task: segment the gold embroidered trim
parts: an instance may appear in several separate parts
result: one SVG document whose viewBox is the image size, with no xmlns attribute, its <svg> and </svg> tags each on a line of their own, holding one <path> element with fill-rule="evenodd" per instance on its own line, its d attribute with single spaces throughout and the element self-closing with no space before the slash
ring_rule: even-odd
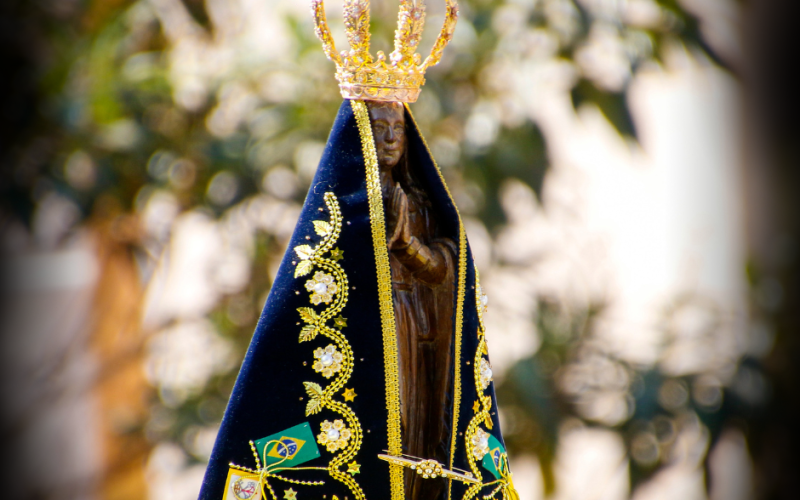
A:
<svg viewBox="0 0 800 500">
<path fill-rule="evenodd" d="M 336 343 L 314 350 L 316 361 L 312 368 L 327 378 L 335 376 L 333 382 L 323 389 L 319 384 L 312 382 L 303 383 L 309 398 L 305 412 L 307 417 L 326 409 L 341 414 L 347 422 L 346 427 L 342 420 L 335 420 L 333 424 L 327 421 L 323 422 L 320 436 L 327 436 L 328 427 L 334 426 L 338 436 L 329 442 L 325 439 L 316 438 L 330 453 L 340 450 L 329 463 L 327 469 L 330 476 L 346 485 L 351 491 L 357 500 L 364 500 L 365 496 L 358 482 L 339 468 L 355 457 L 361 446 L 363 435 L 359 420 L 350 407 L 333 398 L 344 386 L 352 375 L 354 364 L 354 355 L 349 343 L 340 330 L 326 324 L 333 319 L 334 326 L 343 328 L 337 318 L 348 299 L 348 278 L 333 252 L 328 258 L 323 256 L 333 248 L 340 235 L 342 226 L 342 216 L 337 198 L 332 192 L 325 192 L 324 200 L 330 214 L 330 221 L 313 221 L 315 232 L 324 239 L 316 246 L 300 245 L 293 249 L 299 258 L 295 271 L 296 278 L 310 274 L 315 267 L 319 269 L 312 278 L 306 282 L 305 287 L 311 294 L 310 301 L 315 305 L 323 303 L 331 305 L 319 313 L 311 307 L 297 308 L 301 318 L 306 324 L 300 331 L 299 342 L 309 341 L 321 334 Z"/>
<path fill-rule="evenodd" d="M 466 276 L 467 272 L 466 259 L 467 242 L 465 229 L 453 197 L 448 188 L 444 178 L 414 118 L 408 103 L 404 105 L 415 128 L 433 162 L 442 183 L 455 209 L 459 222 L 459 263 L 456 318 L 455 339 L 454 398 L 451 448 L 449 465 L 452 470 L 457 445 L 458 425 L 461 397 L 461 370 L 460 366 L 463 322 L 463 309 L 465 297 Z M 448 489 L 448 500 L 451 498 L 452 480 L 449 480 Z"/>
<path fill-rule="evenodd" d="M 508 465 L 507 455 L 504 455 L 505 464 L 501 470 L 502 478 L 498 480 L 484 483 L 476 462 L 482 459 L 488 449 L 480 445 L 489 434 L 479 426 L 484 424 L 488 429 L 492 429 L 493 425 L 490 414 L 492 406 L 491 395 L 486 394 L 492 379 L 488 361 L 483 355 L 488 355 L 488 347 L 486 341 L 483 314 L 485 306 L 482 301 L 482 289 L 477 268 L 475 268 L 475 298 L 479 324 L 477 332 L 479 343 L 473 362 L 474 378 L 480 409 L 472 419 L 465 433 L 465 443 L 468 448 L 467 456 L 471 470 L 482 483 L 470 486 L 464 496 L 462 500 L 470 500 L 476 496 L 483 487 L 495 484 L 499 485 L 488 495 L 484 495 L 483 499 L 492 499 L 497 493 L 502 492 L 502 498 L 508 500 L 519 499 L 512 482 L 511 475 Z"/>
<path fill-rule="evenodd" d="M 483 481 L 481 473 L 477 465 L 477 461 L 482 459 L 484 455 L 476 456 L 477 448 L 469 449 L 475 445 L 477 438 L 486 433 L 479 425 L 483 422 L 490 430 L 492 426 L 490 415 L 492 404 L 491 397 L 484 394 L 487 387 L 483 386 L 481 375 L 482 355 L 488 353 L 485 338 L 482 309 L 479 290 L 481 290 L 478 271 L 475 267 L 475 286 L 476 290 L 475 299 L 478 312 L 478 326 L 477 333 L 479 344 L 473 360 L 473 375 L 480 409 L 472 418 L 465 433 L 465 443 L 468 449 L 467 457 L 470 468 L 479 480 Z M 484 485 L 478 484 L 470 487 L 465 494 L 464 500 L 473 498 Z"/>
<path fill-rule="evenodd" d="M 398 352 L 392 294 L 391 272 L 388 253 L 384 215 L 377 156 L 366 104 L 362 101 L 351 100 L 361 140 L 366 170 L 367 191 L 374 252 L 376 261 L 379 299 L 384 350 L 384 368 L 386 380 L 386 392 L 388 444 L 389 455 L 400 456 L 402 452 L 398 366 Z M 404 500 L 403 468 L 397 465 L 390 465 L 391 500 Z"/>
<path fill-rule="evenodd" d="M 464 435 L 465 443 L 468 450 L 467 455 L 469 465 L 471 470 L 478 480 L 483 481 L 482 476 L 476 461 L 483 459 L 483 455 L 477 456 L 473 449 L 476 442 L 476 438 L 487 432 L 480 427 L 482 423 L 491 429 L 493 424 L 491 420 L 490 413 L 492 402 L 491 397 L 485 394 L 485 390 L 480 389 L 481 385 L 480 362 L 482 355 L 487 354 L 486 342 L 482 335 L 479 335 L 480 339 L 479 345 L 473 361 L 475 386 L 478 391 L 478 399 L 480 402 L 481 409 L 471 420 Z M 483 485 L 482 483 L 471 486 L 465 494 L 464 499 L 468 500 L 472 498 L 479 492 Z M 483 329 L 479 325 L 479 331 Z"/>
</svg>

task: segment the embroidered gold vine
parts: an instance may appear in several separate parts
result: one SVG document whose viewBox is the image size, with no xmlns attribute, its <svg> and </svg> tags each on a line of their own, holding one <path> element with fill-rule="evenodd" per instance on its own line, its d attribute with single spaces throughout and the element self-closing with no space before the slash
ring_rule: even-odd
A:
<svg viewBox="0 0 800 500">
<path fill-rule="evenodd" d="M 469 500 L 475 497 L 483 487 L 496 484 L 498 486 L 489 494 L 483 496 L 484 500 L 494 498 L 496 494 L 501 493 L 504 500 L 518 500 L 518 496 L 513 486 L 509 469 L 507 455 L 502 455 L 500 468 L 502 479 L 484 483 L 478 464 L 489 451 L 488 440 L 490 434 L 482 428 L 481 424 L 491 430 L 493 426 L 491 416 L 492 400 L 491 395 L 486 394 L 492 380 L 492 373 L 488 360 L 484 355 L 488 356 L 488 350 L 485 335 L 484 314 L 488 301 L 482 289 L 477 268 L 475 268 L 475 300 L 479 323 L 477 333 L 479 344 L 472 363 L 475 385 L 478 396 L 478 402 L 476 414 L 471 420 L 465 433 L 465 442 L 470 469 L 482 483 L 469 486 L 462 500 Z"/>
<path fill-rule="evenodd" d="M 314 304 L 331 304 L 320 312 L 311 307 L 302 307 L 298 309 L 301 319 L 306 323 L 300 331 L 299 342 L 311 341 L 321 334 L 335 343 L 315 350 L 314 355 L 316 359 L 313 368 L 327 378 L 335 377 L 331 384 L 324 388 L 315 382 L 303 382 L 309 398 L 305 412 L 307 417 L 326 409 L 342 415 L 343 420 L 324 421 L 317 440 L 331 452 L 337 452 L 327 467 L 330 476 L 346 485 L 358 500 L 363 500 L 365 496 L 359 484 L 339 468 L 355 457 L 362 444 L 362 428 L 356 415 L 345 403 L 335 400 L 334 396 L 345 386 L 353 371 L 353 353 L 348 341 L 339 328 L 344 322 L 335 317 L 342 311 L 348 299 L 348 279 L 343 269 L 337 262 L 341 257 L 341 252 L 333 248 L 340 235 L 342 224 L 342 217 L 337 197 L 329 191 L 323 196 L 330 215 L 330 221 L 313 220 L 314 231 L 323 239 L 314 247 L 305 244 L 295 247 L 294 251 L 300 260 L 295 267 L 295 278 L 306 276 L 316 269 L 314 276 L 306 281 L 305 288 L 310 294 L 310 301 Z M 327 325 L 332 320 L 335 327 Z M 330 257 L 323 256 L 330 251 Z"/>
<path fill-rule="evenodd" d="M 377 269 L 378 289 L 384 351 L 384 365 L 386 389 L 388 451 L 390 455 L 398 456 L 402 454 L 398 368 L 398 352 L 392 294 L 391 272 L 387 248 L 383 204 L 380 185 L 378 163 L 373 136 L 366 104 L 362 101 L 350 100 L 359 130 L 366 170 L 367 189 L 372 237 Z M 395 464 L 390 464 L 390 482 L 391 500 L 404 500 L 403 468 Z"/>
</svg>

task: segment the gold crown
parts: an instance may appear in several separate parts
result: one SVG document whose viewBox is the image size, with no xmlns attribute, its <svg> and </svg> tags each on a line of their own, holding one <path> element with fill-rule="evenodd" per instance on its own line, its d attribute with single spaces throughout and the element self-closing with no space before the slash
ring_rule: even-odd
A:
<svg viewBox="0 0 800 500">
<path fill-rule="evenodd" d="M 446 11 L 444 24 L 429 56 L 422 63 L 420 54 L 415 52 L 420 41 L 425 17 L 424 0 L 401 0 L 398 21 L 398 28 L 395 33 L 394 49 L 387 62 L 383 51 L 378 51 L 376 61 L 369 52 L 370 31 L 369 0 L 345 0 L 343 12 L 345 29 L 351 50 L 337 53 L 326 21 L 323 0 L 312 0 L 312 9 L 315 25 L 315 33 L 322 42 L 324 52 L 337 66 L 336 76 L 342 96 L 347 99 L 404 102 L 414 103 L 425 81 L 424 74 L 428 67 L 436 65 L 440 60 L 444 49 L 452 38 L 458 15 L 457 0 L 446 0 Z"/>
</svg>

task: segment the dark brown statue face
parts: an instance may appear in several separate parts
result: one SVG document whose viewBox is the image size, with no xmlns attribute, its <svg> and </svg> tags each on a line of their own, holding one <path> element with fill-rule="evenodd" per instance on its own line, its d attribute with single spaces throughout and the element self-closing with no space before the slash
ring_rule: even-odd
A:
<svg viewBox="0 0 800 500">
<path fill-rule="evenodd" d="M 380 170 L 388 170 L 393 168 L 398 162 L 405 151 L 406 141 L 404 114 L 404 108 L 401 103 L 373 102 L 368 103 L 370 117 Z"/>
</svg>

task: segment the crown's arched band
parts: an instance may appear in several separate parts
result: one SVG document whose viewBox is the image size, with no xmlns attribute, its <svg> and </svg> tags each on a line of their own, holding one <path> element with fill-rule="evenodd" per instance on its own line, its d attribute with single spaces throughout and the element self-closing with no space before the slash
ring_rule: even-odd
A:
<svg viewBox="0 0 800 500">
<path fill-rule="evenodd" d="M 369 0 L 345 0 L 343 9 L 345 29 L 351 50 L 337 53 L 326 19 L 323 0 L 312 0 L 312 12 L 315 24 L 315 32 L 322 42 L 327 57 L 335 63 L 337 68 L 336 75 L 342 96 L 347 99 L 362 99 L 399 102 L 415 102 L 425 81 L 424 75 L 427 68 L 439 63 L 444 49 L 452 38 L 458 15 L 457 0 L 445 0 L 446 6 L 445 20 L 438 37 L 428 57 L 423 61 L 416 51 L 421 37 L 425 14 L 424 0 L 401 0 L 394 46 L 388 62 L 383 52 L 379 51 L 375 60 L 369 51 Z"/>
</svg>

